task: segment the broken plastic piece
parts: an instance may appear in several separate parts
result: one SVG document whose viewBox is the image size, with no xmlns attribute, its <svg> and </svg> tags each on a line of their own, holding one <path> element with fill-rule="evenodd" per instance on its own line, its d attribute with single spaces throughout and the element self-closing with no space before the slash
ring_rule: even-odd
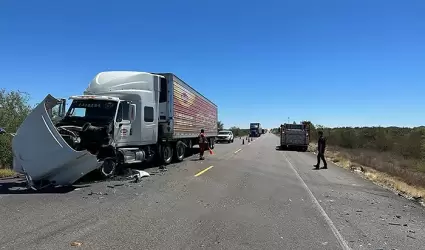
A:
<svg viewBox="0 0 425 250">
<path fill-rule="evenodd" d="M 148 172 L 140 170 L 133 170 L 135 169 L 132 170 L 134 174 L 129 176 L 128 178 L 130 179 L 138 177 L 137 178 L 149 177 L 151 175 Z"/>
</svg>

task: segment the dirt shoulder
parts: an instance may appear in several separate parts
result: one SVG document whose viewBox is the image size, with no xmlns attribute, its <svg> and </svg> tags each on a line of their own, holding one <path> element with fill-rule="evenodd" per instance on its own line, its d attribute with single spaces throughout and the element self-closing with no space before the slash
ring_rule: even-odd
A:
<svg viewBox="0 0 425 250">
<path fill-rule="evenodd" d="M 325 155 L 327 160 L 332 162 L 336 165 L 354 172 L 360 175 L 364 178 L 368 179 L 379 185 L 391 190 L 406 198 L 420 202 L 423 206 L 425 203 L 425 173 L 419 170 L 417 166 L 417 162 L 410 162 L 410 166 L 405 165 L 409 163 L 402 159 L 398 159 L 394 156 L 389 154 L 385 154 L 363 150 L 352 150 L 331 146 L 326 149 Z M 317 148 L 317 144 L 311 143 L 308 151 L 315 153 Z"/>
</svg>

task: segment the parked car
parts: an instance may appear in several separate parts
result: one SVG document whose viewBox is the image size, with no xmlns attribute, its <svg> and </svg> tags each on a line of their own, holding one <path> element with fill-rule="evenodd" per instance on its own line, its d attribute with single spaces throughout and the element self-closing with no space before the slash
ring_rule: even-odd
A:
<svg viewBox="0 0 425 250">
<path fill-rule="evenodd" d="M 233 143 L 234 139 L 234 135 L 233 135 L 232 131 L 224 130 L 221 131 L 220 130 L 216 138 L 216 142 L 223 142 L 225 141 L 229 143 Z"/>
</svg>

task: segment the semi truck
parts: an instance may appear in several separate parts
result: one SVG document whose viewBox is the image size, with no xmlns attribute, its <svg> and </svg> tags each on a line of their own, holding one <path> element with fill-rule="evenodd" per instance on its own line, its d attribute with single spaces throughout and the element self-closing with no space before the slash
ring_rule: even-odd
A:
<svg viewBox="0 0 425 250">
<path fill-rule="evenodd" d="M 210 148 L 214 149 L 214 142 L 217 135 L 217 106 L 172 73 L 154 73 L 130 71 L 107 71 L 98 73 L 91 81 L 83 94 L 70 97 L 71 103 L 67 111 L 65 109 L 66 99 L 58 99 L 49 95 L 32 111 L 19 128 L 13 139 L 14 170 L 25 175 L 29 186 L 36 189 L 48 184 L 70 185 L 89 172 L 97 169 L 106 177 L 113 175 L 121 166 L 158 160 L 165 165 L 171 163 L 173 159 L 178 162 L 183 160 L 189 150 L 198 143 L 199 130 L 204 129 Z"/>
<path fill-rule="evenodd" d="M 261 124 L 259 123 L 250 123 L 250 137 L 260 137 L 262 132 Z"/>
<path fill-rule="evenodd" d="M 294 148 L 303 151 L 307 151 L 310 140 L 310 129 L 307 123 L 295 124 L 291 124 L 285 123 L 280 126 L 280 148 L 283 149 Z"/>
</svg>

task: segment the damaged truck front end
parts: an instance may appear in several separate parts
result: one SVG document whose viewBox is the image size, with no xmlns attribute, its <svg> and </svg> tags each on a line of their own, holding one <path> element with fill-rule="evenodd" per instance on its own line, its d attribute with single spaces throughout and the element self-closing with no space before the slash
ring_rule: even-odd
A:
<svg viewBox="0 0 425 250">
<path fill-rule="evenodd" d="M 119 99 L 112 97 L 92 97 L 88 96 L 70 97 L 74 100 L 65 114 L 65 99 L 59 100 L 49 94 L 30 114 L 21 125 L 13 139 L 12 146 L 14 158 L 13 167 L 15 171 L 24 174 L 30 188 L 39 189 L 49 185 L 71 185 L 87 174 L 99 168 L 106 177 L 115 171 L 116 158 L 113 137 L 113 123 L 118 105 Z"/>
</svg>

